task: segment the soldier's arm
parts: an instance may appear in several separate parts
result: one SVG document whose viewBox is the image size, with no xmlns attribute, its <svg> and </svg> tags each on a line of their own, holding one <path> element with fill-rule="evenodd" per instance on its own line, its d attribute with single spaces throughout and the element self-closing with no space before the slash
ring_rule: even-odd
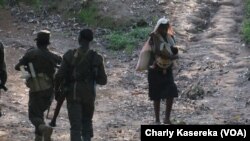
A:
<svg viewBox="0 0 250 141">
<path fill-rule="evenodd" d="M 5 85 L 5 84 L 7 80 L 7 74 L 5 60 L 4 51 L 4 47 L 2 43 L 0 41 L 0 78 L 1 82 L 0 87 Z"/>
<path fill-rule="evenodd" d="M 4 69 L 5 65 L 4 54 L 4 48 L 2 43 L 0 41 L 0 70 L 4 70 L 5 68 Z"/>
<path fill-rule="evenodd" d="M 55 89 L 56 91 L 59 90 L 60 86 L 63 81 L 67 76 L 67 74 L 69 71 L 70 66 L 68 61 L 67 57 L 69 53 L 68 51 L 63 57 L 61 64 L 56 74 L 55 75 Z"/>
<path fill-rule="evenodd" d="M 33 53 L 28 52 L 27 51 L 23 57 L 19 59 L 19 61 L 15 66 L 15 70 L 21 71 L 20 70 L 20 66 L 25 65 L 23 66 L 27 66 L 29 62 L 30 58 L 32 54 Z"/>
<path fill-rule="evenodd" d="M 99 55 L 97 55 L 97 61 L 100 63 L 98 63 L 99 65 L 97 67 L 96 82 L 96 83 L 100 85 L 104 85 L 107 84 L 107 76 L 105 70 L 103 57 Z"/>
</svg>

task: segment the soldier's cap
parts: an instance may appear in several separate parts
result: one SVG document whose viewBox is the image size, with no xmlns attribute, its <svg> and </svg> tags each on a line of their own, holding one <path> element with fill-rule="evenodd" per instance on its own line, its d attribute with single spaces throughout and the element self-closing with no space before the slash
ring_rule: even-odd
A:
<svg viewBox="0 0 250 141">
<path fill-rule="evenodd" d="M 91 29 L 84 29 L 80 31 L 79 36 L 79 40 L 82 39 L 84 39 L 90 42 L 91 41 L 93 40 L 93 33 Z"/>
<path fill-rule="evenodd" d="M 37 34 L 37 38 L 36 36 L 35 41 L 45 40 L 49 40 L 50 38 L 50 31 L 46 30 L 40 30 Z"/>
</svg>

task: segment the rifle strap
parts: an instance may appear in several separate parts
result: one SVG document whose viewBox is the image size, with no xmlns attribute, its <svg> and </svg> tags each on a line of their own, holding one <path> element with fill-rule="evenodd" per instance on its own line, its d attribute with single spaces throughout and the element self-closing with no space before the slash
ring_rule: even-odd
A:
<svg viewBox="0 0 250 141">
<path fill-rule="evenodd" d="M 71 65 L 72 63 L 73 71 L 73 76 L 74 78 L 76 74 L 76 70 L 77 66 L 79 66 L 86 58 L 89 52 L 89 49 L 85 52 L 82 54 L 81 55 L 78 62 L 77 61 L 78 58 L 80 54 L 80 48 L 76 50 L 73 57 L 72 61 Z"/>
<path fill-rule="evenodd" d="M 89 49 L 85 52 L 83 54 L 82 53 L 80 57 L 81 57 L 78 62 L 77 64 L 77 60 L 80 54 L 80 49 L 77 49 L 74 54 L 72 61 L 71 65 L 72 63 L 72 67 L 73 65 L 75 67 L 81 64 L 86 57 L 89 51 Z"/>
</svg>

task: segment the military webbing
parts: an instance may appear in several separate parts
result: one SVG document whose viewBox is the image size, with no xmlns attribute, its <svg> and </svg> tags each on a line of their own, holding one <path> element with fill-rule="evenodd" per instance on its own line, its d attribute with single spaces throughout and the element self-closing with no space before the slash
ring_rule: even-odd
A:
<svg viewBox="0 0 250 141">
<path fill-rule="evenodd" d="M 85 53 L 82 54 L 82 55 L 77 65 L 76 66 L 77 59 L 79 55 L 80 49 L 77 49 L 75 53 L 74 54 L 71 64 L 71 65 L 75 67 L 79 65 L 85 58 L 89 51 L 88 49 Z"/>
<path fill-rule="evenodd" d="M 79 49 L 77 50 L 76 51 L 73 57 L 74 57 L 72 61 L 73 71 L 73 77 L 75 78 L 76 71 L 76 67 L 81 64 L 84 60 L 84 58 L 85 60 L 88 53 L 90 51 L 88 50 L 80 56 L 79 61 L 77 64 L 77 59 L 79 55 L 80 50 Z"/>
</svg>

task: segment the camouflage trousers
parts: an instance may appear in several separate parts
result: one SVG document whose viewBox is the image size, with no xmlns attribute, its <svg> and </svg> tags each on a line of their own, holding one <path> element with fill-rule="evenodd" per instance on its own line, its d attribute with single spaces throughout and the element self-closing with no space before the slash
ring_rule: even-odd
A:
<svg viewBox="0 0 250 141">
<path fill-rule="evenodd" d="M 89 138 L 93 137 L 93 131 L 92 120 L 94 112 L 94 101 L 88 103 L 84 103 L 76 102 L 70 101 L 72 102 L 67 102 L 67 106 L 69 119 L 71 127 L 70 130 L 70 135 L 71 141 L 83 141 L 84 138 Z"/>
<path fill-rule="evenodd" d="M 44 112 L 50 107 L 52 100 L 53 90 L 52 88 L 50 89 L 38 92 L 30 92 L 29 95 L 29 104 L 28 109 L 29 119 L 31 122 L 35 127 L 35 134 L 40 136 L 42 135 L 41 131 L 39 131 L 38 127 L 40 126 L 38 125 L 45 124 L 44 117 Z"/>
</svg>

